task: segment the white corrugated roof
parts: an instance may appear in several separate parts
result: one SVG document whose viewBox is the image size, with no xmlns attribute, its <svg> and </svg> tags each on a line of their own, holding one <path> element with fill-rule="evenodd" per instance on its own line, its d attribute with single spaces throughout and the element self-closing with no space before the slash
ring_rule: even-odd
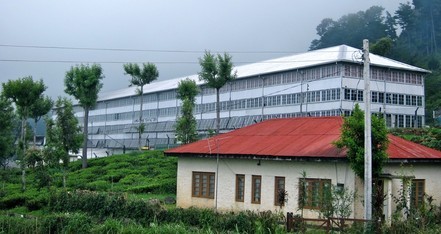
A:
<svg viewBox="0 0 441 234">
<path fill-rule="evenodd" d="M 361 62 L 361 50 L 359 49 L 344 45 L 343 45 L 301 53 L 283 57 L 250 64 L 238 66 L 234 68 L 237 72 L 237 78 L 242 78 L 271 73 L 303 68 L 308 67 L 338 62 Z M 384 57 L 373 54 L 370 54 L 371 65 L 419 72 L 427 73 L 427 70 Z M 161 81 L 153 82 L 145 86 L 144 93 L 153 93 L 158 91 L 169 90 L 177 88 L 179 82 L 187 77 L 193 80 L 198 84 L 202 84 L 203 82 L 199 81 L 198 74 L 194 75 Z M 104 92 L 99 95 L 99 100 L 106 100 L 135 95 L 136 86 L 112 91 Z"/>
</svg>

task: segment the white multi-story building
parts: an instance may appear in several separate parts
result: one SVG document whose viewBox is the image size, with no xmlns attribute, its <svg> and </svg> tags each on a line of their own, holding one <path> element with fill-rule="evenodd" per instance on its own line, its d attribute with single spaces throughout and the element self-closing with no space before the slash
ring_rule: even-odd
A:
<svg viewBox="0 0 441 234">
<path fill-rule="evenodd" d="M 225 85 L 220 91 L 221 119 L 221 131 L 227 131 L 249 125 L 265 119 L 305 116 L 335 116 L 349 114 L 357 102 L 364 108 L 363 91 L 364 87 L 362 54 L 361 50 L 344 45 L 332 47 L 236 67 L 237 79 Z M 373 54 L 370 54 L 370 69 L 372 105 L 371 109 L 373 113 L 385 114 L 387 127 L 420 127 L 424 125 L 424 77 L 429 71 Z M 139 116 L 140 96 L 136 95 L 135 86 L 101 94 L 95 108 L 90 111 L 89 126 L 89 145 L 100 148 L 138 148 L 137 128 Z M 176 89 L 179 82 L 186 77 L 155 82 L 144 86 L 143 113 L 146 130 L 142 137 L 143 144 L 152 147 L 161 147 L 175 143 L 174 127 L 176 119 L 180 114 L 180 100 L 176 98 Z M 197 129 L 202 136 L 209 130 L 215 128 L 215 111 L 216 99 L 215 90 L 206 86 L 199 79 L 197 75 L 187 77 L 198 82 L 201 91 L 196 100 L 195 116 L 198 122 Z M 81 107 L 75 106 L 76 114 L 82 124 L 83 112 Z"/>
</svg>

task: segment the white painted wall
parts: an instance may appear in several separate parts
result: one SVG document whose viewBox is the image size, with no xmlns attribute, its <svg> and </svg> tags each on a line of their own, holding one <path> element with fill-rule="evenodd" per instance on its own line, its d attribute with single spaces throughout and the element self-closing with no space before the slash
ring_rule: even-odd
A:
<svg viewBox="0 0 441 234">
<path fill-rule="evenodd" d="M 192 189 L 192 171 L 209 172 L 216 172 L 216 160 L 204 158 L 190 158 L 180 157 L 178 161 L 177 188 L 177 206 L 186 208 L 192 206 L 208 208 L 214 208 L 217 200 L 217 208 L 222 211 L 236 211 L 243 210 L 266 211 L 266 210 L 286 212 L 297 212 L 298 191 L 297 187 L 302 171 L 306 172 L 308 178 L 312 178 L 331 179 L 332 184 L 343 183 L 348 188 L 353 190 L 354 181 L 355 177 L 350 168 L 345 163 L 274 161 L 261 160 L 260 166 L 257 165 L 258 160 L 230 159 L 220 159 L 219 164 L 218 199 L 213 199 L 199 198 L 192 197 L 191 189 Z M 280 207 L 274 205 L 274 189 L 276 176 L 280 176 L 285 177 L 285 189 L 288 193 L 288 201 L 285 207 L 280 210 Z M 251 204 L 251 181 L 252 175 L 260 175 L 262 179 L 261 204 Z M 244 202 L 236 202 L 235 198 L 236 174 L 245 174 L 245 193 Z M 318 211 L 305 209 L 304 212 L 305 217 L 317 217 Z"/>
<path fill-rule="evenodd" d="M 351 191 L 355 192 L 357 199 L 354 203 L 351 217 L 358 218 L 363 218 L 363 181 L 357 178 L 347 163 L 341 162 L 337 163 L 331 162 L 300 162 L 280 160 L 262 160 L 259 167 L 258 160 L 250 159 L 219 159 L 218 199 L 209 199 L 192 197 L 192 171 L 216 173 L 216 159 L 179 157 L 178 162 L 177 187 L 177 206 L 187 208 L 191 206 L 209 208 L 216 208 L 216 200 L 219 211 L 238 211 L 243 210 L 264 211 L 268 210 L 285 213 L 292 212 L 299 214 L 298 205 L 298 183 L 304 170 L 307 178 L 331 179 L 332 184 L 342 183 Z M 385 179 L 384 191 L 387 196 L 384 205 L 384 212 L 386 219 L 390 219 L 396 207 L 393 197 L 397 197 L 402 185 L 401 180 L 396 176 L 413 176 L 417 179 L 425 179 L 425 192 L 434 198 L 437 206 L 441 200 L 441 185 L 438 181 L 441 176 L 441 171 L 438 164 L 418 164 L 412 166 L 408 164 L 403 167 L 397 164 L 390 164 L 385 167 L 383 172 L 396 177 L 392 179 Z M 276 176 L 285 177 L 285 189 L 288 193 L 288 202 L 282 209 L 274 204 L 274 189 Z M 252 175 L 260 175 L 262 179 L 261 204 L 251 204 L 251 181 Z M 244 202 L 235 202 L 236 174 L 245 174 L 245 193 Z M 317 210 L 304 209 L 304 217 L 318 217 Z"/>
</svg>

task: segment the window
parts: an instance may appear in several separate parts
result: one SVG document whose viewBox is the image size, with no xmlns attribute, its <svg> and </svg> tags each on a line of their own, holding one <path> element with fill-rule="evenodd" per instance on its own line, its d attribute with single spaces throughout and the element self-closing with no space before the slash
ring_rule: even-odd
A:
<svg viewBox="0 0 441 234">
<path fill-rule="evenodd" d="M 301 188 L 299 191 L 299 199 L 303 199 L 303 202 L 304 208 L 311 209 L 320 209 L 325 192 L 329 192 L 331 188 L 331 180 L 329 179 L 310 179 L 308 178 L 304 179 L 302 178 L 300 182 Z"/>
<path fill-rule="evenodd" d="M 214 197 L 215 183 L 215 173 L 207 172 L 193 172 L 192 183 L 192 196 L 194 197 L 209 198 L 213 199 Z"/>
<path fill-rule="evenodd" d="M 411 189 L 411 206 L 413 207 L 417 207 L 421 206 L 424 202 L 425 186 L 425 180 L 423 179 L 414 179 L 412 180 Z"/>
<path fill-rule="evenodd" d="M 372 103 L 377 103 L 378 101 L 378 92 L 373 91 L 371 94 L 372 94 L 372 95 L 371 99 Z"/>
<path fill-rule="evenodd" d="M 245 176 L 242 174 L 238 175 L 236 175 L 236 193 L 235 200 L 238 202 L 243 202 L 244 200 L 245 182 Z"/>
<path fill-rule="evenodd" d="M 285 197 L 285 177 L 275 177 L 275 188 L 274 205 L 277 206 L 284 205 Z"/>
<path fill-rule="evenodd" d="M 260 204 L 261 202 L 261 176 L 253 175 L 252 178 L 252 197 L 251 202 L 255 204 Z"/>
<path fill-rule="evenodd" d="M 399 94 L 398 97 L 398 104 L 400 105 L 404 105 L 404 95 L 403 94 Z"/>
<path fill-rule="evenodd" d="M 384 93 L 380 92 L 378 95 L 378 103 L 384 103 Z"/>
</svg>

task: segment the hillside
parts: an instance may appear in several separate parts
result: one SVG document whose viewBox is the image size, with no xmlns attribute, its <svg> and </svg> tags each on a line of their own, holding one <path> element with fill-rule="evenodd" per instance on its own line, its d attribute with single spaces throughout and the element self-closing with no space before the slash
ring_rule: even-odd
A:
<svg viewBox="0 0 441 234">
<path fill-rule="evenodd" d="M 164 157 L 162 151 L 150 151 L 137 154 L 117 155 L 108 157 L 89 160 L 89 168 L 81 169 L 81 161 L 70 163 L 66 181 L 67 186 L 63 189 L 62 176 L 63 172 L 52 168 L 30 168 L 27 172 L 27 188 L 25 192 L 21 192 L 21 172 L 17 169 L 0 170 L 0 175 L 2 183 L 0 189 L 0 233 L 182 233 L 283 233 L 283 216 L 269 212 L 255 213 L 251 212 L 221 213 L 211 209 L 200 209 L 194 208 L 186 209 L 176 208 L 174 204 L 165 204 L 165 198 L 175 197 L 177 159 L 172 157 Z"/>
</svg>

